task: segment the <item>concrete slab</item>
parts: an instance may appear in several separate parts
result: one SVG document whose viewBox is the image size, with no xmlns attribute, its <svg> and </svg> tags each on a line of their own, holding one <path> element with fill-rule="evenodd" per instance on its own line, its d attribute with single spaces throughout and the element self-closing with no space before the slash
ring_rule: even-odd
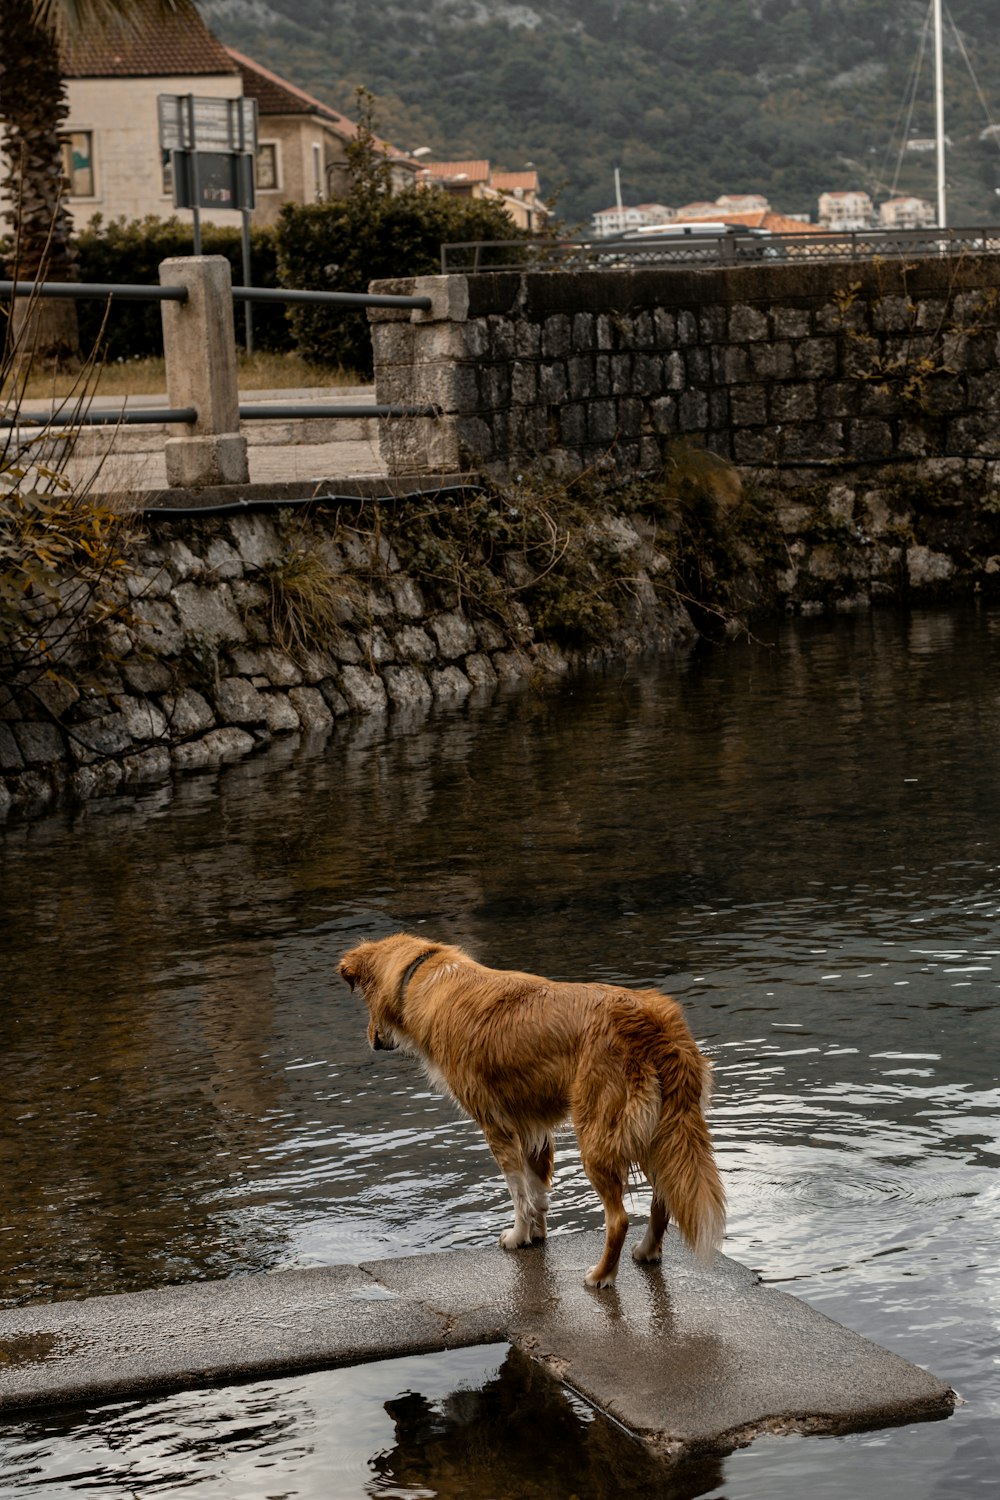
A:
<svg viewBox="0 0 1000 1500">
<path fill-rule="evenodd" d="M 153 1291 L 34 1306 L 0 1313 L 0 1412 L 231 1382 L 247 1377 L 366 1362 L 407 1353 L 438 1351 L 455 1346 L 446 1317 L 427 1310 L 419 1301 L 398 1296 L 355 1266 L 341 1265 L 161 1288 Z M 486 1342 L 504 1337 L 493 1316 L 472 1317 L 473 1336 L 462 1343 Z"/>
<path fill-rule="evenodd" d="M 704 1265 L 668 1236 L 661 1267 L 640 1267 L 624 1259 L 614 1292 L 594 1292 L 581 1284 L 586 1269 L 597 1260 L 604 1236 L 595 1232 L 552 1237 L 545 1247 L 510 1255 L 475 1250 L 370 1263 L 362 1267 L 387 1286 L 451 1318 L 452 1334 L 462 1342 L 467 1318 L 470 1334 L 487 1307 L 495 1310 L 510 1340 L 557 1376 L 669 1456 L 731 1451 L 764 1432 L 838 1433 L 949 1415 L 957 1401 L 953 1392 L 934 1376 L 838 1324 L 801 1301 L 762 1283 L 754 1273 L 720 1254 Z"/>
<path fill-rule="evenodd" d="M 616 1290 L 596 1293 L 582 1286 L 583 1271 L 598 1257 L 600 1234 L 577 1233 L 551 1238 L 547 1246 L 510 1255 L 496 1247 L 257 1276 L 14 1310 L 0 1314 L 0 1412 L 173 1389 L 507 1339 L 668 1457 L 727 1452 L 764 1432 L 834 1433 L 946 1416 L 957 1398 L 940 1380 L 841 1326 L 721 1255 L 702 1266 L 670 1240 L 661 1269 L 623 1264 Z"/>
</svg>

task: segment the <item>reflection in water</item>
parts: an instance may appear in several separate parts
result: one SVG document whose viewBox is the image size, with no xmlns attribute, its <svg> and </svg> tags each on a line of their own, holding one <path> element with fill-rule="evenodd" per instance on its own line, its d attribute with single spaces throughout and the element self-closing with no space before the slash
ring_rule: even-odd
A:
<svg viewBox="0 0 1000 1500">
<path fill-rule="evenodd" d="M 677 994 L 718 1069 L 715 1134 L 732 1207 L 728 1253 L 951 1381 L 970 1402 L 944 1427 L 830 1443 L 764 1444 L 727 1462 L 726 1495 L 788 1494 L 883 1462 L 869 1489 L 913 1499 L 983 1486 L 1000 1404 L 996 1351 L 1000 1282 L 992 1252 L 1000 1219 L 998 1091 L 1000 950 L 1000 705 L 993 686 L 1000 615 L 974 610 L 798 623 L 774 631 L 774 645 L 737 644 L 605 671 L 552 690 L 415 718 L 365 721 L 319 751 L 280 745 L 259 759 L 137 798 L 6 830 L 0 874 L 5 940 L 0 961 L 0 1301 L 6 1305 L 269 1268 L 336 1262 L 490 1241 L 506 1221 L 506 1193 L 477 1130 L 444 1105 L 406 1058 L 369 1055 L 359 1005 L 333 977 L 343 948 L 407 925 L 467 946 L 486 962 L 570 977 L 659 984 Z M 552 1228 L 596 1227 L 600 1214 L 569 1137 L 558 1148 Z"/>
<path fill-rule="evenodd" d="M 532 1361 L 504 1344 L 440 1355 L 397 1359 L 356 1369 L 179 1394 L 156 1402 L 125 1402 L 86 1413 L 57 1413 L 12 1424 L 7 1459 L 0 1455 L 0 1494 L 40 1491 L 125 1497 L 176 1493 L 222 1500 L 264 1500 L 306 1493 L 334 1500 L 484 1500 L 570 1500 L 618 1500 L 622 1495 L 649 1496 L 651 1500 L 692 1500 L 721 1482 L 721 1461 L 704 1458 L 670 1469 L 618 1425 L 558 1385 Z M 332 1473 L 327 1444 L 333 1423 L 339 1436 Z"/>
</svg>

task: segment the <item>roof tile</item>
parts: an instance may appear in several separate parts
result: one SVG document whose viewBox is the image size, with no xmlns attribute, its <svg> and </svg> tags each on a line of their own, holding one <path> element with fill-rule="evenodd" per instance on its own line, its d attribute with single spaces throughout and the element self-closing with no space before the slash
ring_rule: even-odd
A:
<svg viewBox="0 0 1000 1500">
<path fill-rule="evenodd" d="M 153 0 L 134 0 L 126 20 L 108 23 L 103 29 L 91 25 L 84 35 L 63 38 L 61 49 L 64 75 L 69 78 L 207 75 L 231 75 L 237 72 L 236 64 L 202 19 L 192 0 L 175 0 L 175 9 L 161 13 Z"/>
</svg>

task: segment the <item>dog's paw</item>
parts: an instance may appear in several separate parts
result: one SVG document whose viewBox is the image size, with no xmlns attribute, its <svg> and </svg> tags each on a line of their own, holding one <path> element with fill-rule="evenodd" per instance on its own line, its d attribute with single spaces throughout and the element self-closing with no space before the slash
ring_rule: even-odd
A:
<svg viewBox="0 0 1000 1500">
<path fill-rule="evenodd" d="M 523 1233 L 515 1226 L 502 1232 L 499 1237 L 499 1245 L 506 1250 L 511 1251 L 531 1245 L 531 1233 Z"/>
<path fill-rule="evenodd" d="M 544 1220 L 532 1220 L 529 1231 L 529 1238 L 531 1243 L 535 1244 L 544 1242 L 546 1240 L 547 1232 Z"/>
<path fill-rule="evenodd" d="M 584 1285 L 596 1289 L 602 1289 L 613 1288 L 615 1284 L 615 1273 L 599 1277 L 596 1274 L 598 1267 L 594 1265 L 587 1273 L 584 1279 Z"/>
<path fill-rule="evenodd" d="M 659 1264 L 662 1260 L 662 1250 L 658 1248 L 654 1249 L 647 1248 L 641 1242 L 632 1248 L 632 1257 L 635 1262 L 641 1264 Z"/>
</svg>

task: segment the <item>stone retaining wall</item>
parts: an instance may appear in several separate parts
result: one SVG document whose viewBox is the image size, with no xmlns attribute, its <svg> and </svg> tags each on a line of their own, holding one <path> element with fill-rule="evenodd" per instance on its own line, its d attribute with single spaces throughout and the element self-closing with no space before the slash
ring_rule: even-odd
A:
<svg viewBox="0 0 1000 1500">
<path fill-rule="evenodd" d="M 289 508 L 154 520 L 133 548 L 122 576 L 129 598 L 125 618 L 96 634 L 98 668 L 68 661 L 61 681 L 42 676 L 18 695 L 0 686 L 0 815 L 12 808 L 28 813 L 243 757 L 279 735 L 326 736 L 349 715 L 460 703 L 525 678 L 559 675 L 578 663 L 689 644 L 698 630 L 719 639 L 762 615 L 1000 597 L 1000 466 L 980 460 L 970 484 L 968 464 L 939 461 L 879 475 L 762 487 L 740 481 L 729 465 L 703 471 L 693 449 L 689 476 L 681 454 L 665 482 L 576 496 L 554 487 L 429 492 L 387 501 L 345 500 L 335 509 Z M 327 601 L 325 621 L 300 620 L 297 644 L 279 607 L 299 568 L 299 589 L 322 585 Z M 534 506 L 536 527 L 528 536 L 522 523 Z"/>
<path fill-rule="evenodd" d="M 347 525 L 338 511 L 284 512 L 157 521 L 136 549 L 127 584 L 132 600 L 130 625 L 117 624 L 104 634 L 103 649 L 109 660 L 89 687 L 42 679 L 16 697 L 0 686 L 0 817 L 12 807 L 29 812 L 243 757 L 278 734 L 327 735 L 346 716 L 463 701 L 534 674 L 557 675 L 569 669 L 570 658 L 556 646 L 537 640 L 525 609 L 512 598 L 504 622 L 472 614 L 446 579 L 420 583 L 405 569 L 379 524 L 378 506 L 360 504 Z M 274 569 L 292 554 L 319 558 L 330 586 L 342 585 L 334 623 L 306 650 L 282 645 L 271 605 Z M 681 605 L 640 588 L 607 640 L 607 649 L 627 653 L 691 638 L 694 629 Z M 638 571 L 665 563 L 634 531 L 625 541 L 642 551 Z"/>
<path fill-rule="evenodd" d="M 905 265 L 903 261 L 616 270 L 411 278 L 376 283 L 371 290 L 432 296 L 432 312 L 371 309 L 378 401 L 439 403 L 441 419 L 383 423 L 383 454 L 390 473 L 482 469 L 502 478 L 534 463 L 563 476 L 594 466 L 630 475 L 660 468 L 677 437 L 697 435 L 712 451 L 742 466 L 769 467 L 831 459 L 886 465 L 904 458 L 999 455 L 1000 364 L 998 358 L 1000 263 L 996 257 L 956 257 Z"/>
</svg>

